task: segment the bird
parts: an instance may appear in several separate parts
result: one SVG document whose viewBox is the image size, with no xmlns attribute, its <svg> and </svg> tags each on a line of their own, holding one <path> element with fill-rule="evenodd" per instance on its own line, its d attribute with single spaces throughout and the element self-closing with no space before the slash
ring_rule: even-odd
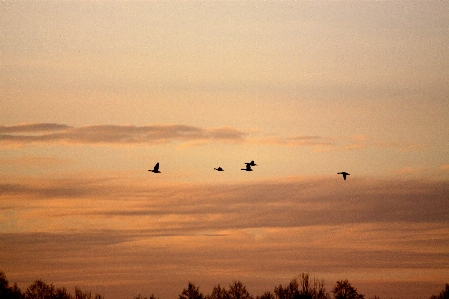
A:
<svg viewBox="0 0 449 299">
<path fill-rule="evenodd" d="M 244 163 L 246 164 L 246 168 L 240 170 L 250 171 L 253 171 L 251 167 L 251 163 Z"/>
<path fill-rule="evenodd" d="M 225 170 L 221 167 L 217 167 L 219 168 L 215 168 L 213 169 L 219 171 L 223 171 Z"/>
<path fill-rule="evenodd" d="M 351 174 L 348 173 L 346 172 L 340 172 L 336 174 L 342 174 L 344 179 L 345 180 L 346 180 L 346 176 Z"/>
<path fill-rule="evenodd" d="M 159 170 L 159 161 L 154 167 L 154 168 L 152 171 L 151 169 L 149 170 L 148 171 L 156 173 L 161 173 Z"/>
<path fill-rule="evenodd" d="M 251 162 L 247 163 L 245 162 L 246 165 L 255 166 L 257 166 L 257 163 L 256 165 L 253 159 Z"/>
</svg>

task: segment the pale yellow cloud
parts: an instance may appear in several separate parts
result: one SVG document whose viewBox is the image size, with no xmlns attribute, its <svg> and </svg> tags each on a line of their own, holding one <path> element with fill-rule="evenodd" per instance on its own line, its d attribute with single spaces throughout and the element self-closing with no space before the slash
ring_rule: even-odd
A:
<svg viewBox="0 0 449 299">
<path fill-rule="evenodd" d="M 397 152 L 401 153 L 416 152 L 423 151 L 429 148 L 428 146 L 422 143 L 405 142 L 395 141 L 397 142 L 376 141 L 373 144 L 378 147 L 385 148 L 392 148 L 396 150 Z"/>
<path fill-rule="evenodd" d="M 12 167 L 28 167 L 26 168 L 35 167 L 49 167 L 67 164 L 74 162 L 70 159 L 63 159 L 51 157 L 29 156 L 20 157 L 0 159 L 0 165 Z"/>
<path fill-rule="evenodd" d="M 415 174 L 423 170 L 419 167 L 405 167 L 394 171 L 396 174 L 402 175 L 411 174 Z"/>
<path fill-rule="evenodd" d="M 253 138 L 251 141 L 257 144 L 259 144 L 271 146 L 271 145 L 278 146 L 329 146 L 333 144 L 333 142 L 327 138 L 323 138 L 319 136 L 296 136 L 288 137 L 284 138 L 276 136 L 272 136 L 270 137 L 265 137 Z"/>
</svg>

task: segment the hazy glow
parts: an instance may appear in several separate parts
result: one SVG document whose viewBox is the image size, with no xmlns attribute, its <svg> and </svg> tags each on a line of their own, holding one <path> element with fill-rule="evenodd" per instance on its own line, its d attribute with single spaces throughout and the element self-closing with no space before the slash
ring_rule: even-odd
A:
<svg viewBox="0 0 449 299">
<path fill-rule="evenodd" d="M 328 291 L 339 279 L 348 279 L 365 297 L 424 298 L 438 293 L 447 281 L 449 266 L 449 142 L 449 3 L 443 1 L 417 2 L 205 2 L 4 2 L 0 3 L 1 48 L 0 53 L 0 264 L 10 282 L 16 282 L 24 289 L 37 278 L 69 289 L 78 286 L 112 299 L 154 294 L 162 299 L 175 298 L 191 280 L 206 294 L 218 283 L 224 286 L 239 278 L 253 295 L 259 295 L 305 271 L 325 280 Z M 258 164 L 251 173 L 239 170 L 252 159 Z M 159 161 L 161 174 L 147 172 Z M 337 172 L 351 173 L 345 182 Z M 221 165 L 225 172 L 212 170 Z"/>
</svg>

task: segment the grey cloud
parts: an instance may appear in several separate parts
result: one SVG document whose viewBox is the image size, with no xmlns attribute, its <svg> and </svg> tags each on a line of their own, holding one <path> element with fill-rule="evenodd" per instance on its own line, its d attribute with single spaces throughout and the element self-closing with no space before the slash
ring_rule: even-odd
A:
<svg viewBox="0 0 449 299">
<path fill-rule="evenodd" d="M 107 186 L 95 186 L 95 183 L 78 180 L 64 180 L 59 182 L 45 183 L 39 186 L 22 184 L 0 184 L 0 196 L 5 195 L 27 197 L 33 197 L 39 199 L 43 199 L 85 197 L 95 193 L 106 192 Z"/>
<path fill-rule="evenodd" d="M 62 233 L 55 233 L 41 232 L 37 233 L 33 232 L 25 233 L 7 233 L 1 234 L 5 244 L 6 245 L 10 246 L 22 244 L 27 244 L 35 246 L 49 246 L 61 243 L 69 248 L 99 245 L 108 245 L 122 243 L 131 240 L 134 235 L 132 232 L 122 233 L 116 231 L 98 230 L 99 231 L 92 230 L 84 234 L 76 233 L 70 233 L 66 232 Z"/>
<path fill-rule="evenodd" d="M 138 126 L 124 125 L 97 125 L 78 127 L 72 127 L 62 124 L 42 123 L 8 126 L 0 126 L 0 145 L 13 146 L 37 143 L 44 144 L 64 143 L 69 144 L 86 144 L 90 145 L 107 144 L 116 144 L 120 145 L 133 144 L 157 144 L 171 142 L 201 143 L 206 142 L 248 142 L 261 145 L 274 146 L 314 147 L 316 151 L 348 150 L 362 147 L 362 145 L 351 140 L 341 141 L 326 137 L 315 136 L 267 137 L 248 138 L 250 134 L 232 127 L 210 128 L 203 128 L 179 124 Z"/>
<path fill-rule="evenodd" d="M 33 125 L 4 126 L 0 128 L 0 143 L 8 144 L 25 144 L 38 142 L 43 143 L 62 142 L 80 144 L 127 144 L 150 143 L 158 143 L 172 141 L 196 141 L 200 140 L 213 141 L 230 141 L 243 140 L 246 134 L 236 129 L 228 127 L 207 129 L 184 125 L 176 125 L 127 126 L 107 125 L 101 125 L 78 127 L 78 128 L 55 124 L 31 124 Z"/>
<path fill-rule="evenodd" d="M 30 133 L 55 131 L 66 130 L 72 128 L 69 126 L 64 124 L 46 123 L 37 123 L 33 124 L 24 124 L 8 126 L 1 126 L 0 124 L 0 134 L 9 133 Z"/>
<path fill-rule="evenodd" d="M 74 199 L 89 198 L 102 200 L 133 201 L 134 205 L 129 205 L 119 210 L 106 207 L 99 211 L 86 209 L 83 213 L 91 216 L 102 215 L 124 217 L 140 217 L 144 216 L 161 217 L 169 215 L 182 217 L 189 216 L 192 220 L 182 224 L 186 234 L 209 228 L 214 229 L 272 227 L 295 227 L 315 225 L 329 225 L 357 223 L 390 222 L 445 222 L 449 213 L 447 202 L 449 195 L 449 181 L 403 181 L 390 182 L 382 180 L 370 180 L 366 179 L 352 180 L 350 184 L 343 184 L 340 180 L 328 179 L 293 180 L 288 182 L 268 182 L 245 184 L 200 186 L 192 187 L 186 186 L 151 188 L 139 185 L 132 186 L 119 182 L 104 180 L 73 179 L 75 180 L 56 180 L 42 184 L 0 184 L 0 194 L 19 198 L 61 198 Z"/>
</svg>

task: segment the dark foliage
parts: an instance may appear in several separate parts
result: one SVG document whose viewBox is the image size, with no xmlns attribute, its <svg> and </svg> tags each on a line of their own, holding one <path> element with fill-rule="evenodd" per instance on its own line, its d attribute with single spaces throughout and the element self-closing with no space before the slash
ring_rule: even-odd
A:
<svg viewBox="0 0 449 299">
<path fill-rule="evenodd" d="M 10 287 L 5 275 L 4 272 L 0 271 L 0 299 L 104 299 L 104 297 L 98 294 L 94 296 L 91 295 L 91 292 L 83 292 L 80 288 L 75 288 L 75 296 L 71 295 L 65 288 L 55 288 L 52 284 L 48 284 L 41 280 L 37 280 L 27 288 L 25 292 L 23 292 L 18 288 L 16 283 L 13 287 Z M 155 297 L 150 299 L 156 299 Z"/>
<path fill-rule="evenodd" d="M 25 298 L 28 299 L 52 299 L 56 298 L 56 291 L 53 285 L 51 284 L 47 284 L 41 280 L 36 280 L 33 284 L 28 287 L 25 293 Z"/>
<path fill-rule="evenodd" d="M 315 278 L 311 281 L 310 277 L 307 273 L 303 273 L 300 277 L 292 280 L 288 285 L 284 286 L 280 285 L 274 289 L 275 298 L 278 299 L 326 299 L 330 298 L 328 294 L 326 294 L 326 290 L 324 286 L 324 281 L 319 281 Z"/>
<path fill-rule="evenodd" d="M 276 299 L 276 298 L 273 293 L 269 292 L 265 292 L 263 295 L 256 297 L 256 299 Z"/>
<path fill-rule="evenodd" d="M 204 299 L 204 298 L 203 294 L 199 291 L 199 287 L 196 287 L 194 283 L 189 282 L 188 285 L 187 289 L 185 289 L 183 290 L 181 295 L 179 295 L 179 299 Z"/>
<path fill-rule="evenodd" d="M 442 290 L 439 295 L 435 296 L 436 295 L 431 296 L 430 299 L 449 299 L 449 284 L 446 284 L 445 287 L 446 288 Z"/>
<path fill-rule="evenodd" d="M 245 286 L 239 281 L 235 281 L 229 286 L 228 297 L 230 299 L 253 299 L 253 298 L 249 292 L 247 291 Z"/>
<path fill-rule="evenodd" d="M 187 288 L 183 290 L 177 299 L 282 299 L 331 299 L 324 286 L 324 281 L 315 279 L 311 280 L 308 274 L 304 273 L 297 278 L 292 279 L 289 284 L 276 286 L 273 292 L 268 291 L 260 296 L 253 297 L 247 290 L 245 285 L 239 281 L 235 281 L 229 285 L 229 290 L 219 285 L 214 286 L 210 294 L 204 296 L 199 290 L 200 287 L 189 281 Z M 85 292 L 76 287 L 74 296 L 69 293 L 65 288 L 55 288 L 52 284 L 48 284 L 38 279 L 23 292 L 18 287 L 16 283 L 11 288 L 4 272 L 0 271 L 0 299 L 105 299 L 99 294 L 92 296 L 91 292 Z M 338 281 L 332 291 L 333 295 L 333 299 L 365 299 L 364 295 L 358 294 L 357 289 L 351 286 L 347 279 L 343 281 Z M 449 284 L 447 284 L 440 294 L 431 296 L 430 299 L 449 299 Z M 153 294 L 149 297 L 143 297 L 139 294 L 133 299 L 158 299 Z M 376 296 L 372 299 L 381 299 Z"/>
<path fill-rule="evenodd" d="M 219 283 L 218 285 L 213 287 L 212 292 L 211 294 L 206 296 L 206 299 L 229 299 L 228 293 L 225 288 L 222 288 Z"/>
<path fill-rule="evenodd" d="M 0 271 L 0 298 L 9 299 L 24 299 L 24 296 L 21 291 L 15 283 L 13 287 L 9 287 L 9 283 L 4 272 Z"/>
<path fill-rule="evenodd" d="M 142 297 L 140 294 L 136 296 L 135 295 L 134 299 L 158 299 L 160 298 L 156 298 L 153 293 L 151 296 L 150 294 L 150 297 L 149 298 L 145 297 Z"/>
<path fill-rule="evenodd" d="M 335 299 L 364 299 L 364 295 L 360 294 L 358 294 L 356 289 L 352 287 L 348 280 L 343 280 L 345 281 L 337 281 L 337 284 L 332 291 Z"/>
</svg>

